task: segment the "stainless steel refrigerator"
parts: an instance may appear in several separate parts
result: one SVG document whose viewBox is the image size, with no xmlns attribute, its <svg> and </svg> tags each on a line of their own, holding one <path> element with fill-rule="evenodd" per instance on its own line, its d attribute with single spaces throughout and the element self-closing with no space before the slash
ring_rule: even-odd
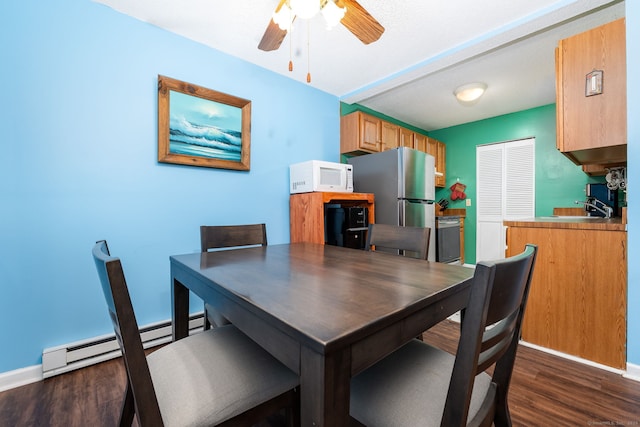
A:
<svg viewBox="0 0 640 427">
<path fill-rule="evenodd" d="M 348 158 L 348 163 L 353 164 L 354 192 L 373 193 L 375 198 L 375 222 L 379 223 L 404 226 L 431 227 L 428 261 L 435 261 L 435 207 L 434 203 L 435 195 L 435 161 L 433 156 L 417 150 L 403 147 L 378 153 Z"/>
</svg>

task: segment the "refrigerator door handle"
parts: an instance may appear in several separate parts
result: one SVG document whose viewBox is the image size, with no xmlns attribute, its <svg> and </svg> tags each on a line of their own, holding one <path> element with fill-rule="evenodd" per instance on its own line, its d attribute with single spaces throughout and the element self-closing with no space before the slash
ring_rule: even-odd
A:
<svg viewBox="0 0 640 427">
<path fill-rule="evenodd" d="M 432 200 L 413 199 L 405 199 L 406 201 L 410 203 L 429 204 L 433 204 L 436 203 Z"/>
</svg>

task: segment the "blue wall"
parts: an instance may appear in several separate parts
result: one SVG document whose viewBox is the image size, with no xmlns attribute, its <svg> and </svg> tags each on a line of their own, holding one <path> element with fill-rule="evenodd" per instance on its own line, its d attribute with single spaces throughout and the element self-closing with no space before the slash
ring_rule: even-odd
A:
<svg viewBox="0 0 640 427">
<path fill-rule="evenodd" d="M 640 185 L 640 120 L 640 88 L 637 83 L 637 78 L 640 74 L 640 1 L 625 1 L 626 10 L 627 70 L 627 119 L 628 145 L 627 149 L 628 165 L 628 188 L 630 188 L 631 196 L 628 201 L 628 297 L 628 331 L 627 358 L 629 363 L 640 366 L 640 262 L 640 229 L 636 228 L 640 223 L 640 204 L 638 200 Z"/>
<path fill-rule="evenodd" d="M 288 242 L 288 164 L 312 158 L 339 161 L 339 104 L 337 98 L 120 14 L 88 0 L 63 0 L 51 3 L 29 0 L 5 4 L 0 19 L 0 79 L 3 83 L 0 123 L 4 133 L 0 143 L 0 287 L 0 373 L 39 364 L 43 348 L 111 332 L 110 326 L 89 251 L 96 239 L 107 238 L 114 253 L 122 258 L 141 325 L 169 318 L 169 255 L 199 250 L 198 226 L 205 223 L 267 222 L 270 243 Z M 252 150 L 250 173 L 157 164 L 157 74 L 161 74 L 252 100 Z M 629 188 L 640 186 L 640 87 L 630 84 L 628 88 L 628 126 Z M 640 264 L 629 261 L 628 361 L 640 366 Z M 628 80 L 640 74 L 640 3 L 626 1 Z M 640 232 L 633 226 L 640 223 L 640 205 L 634 196 L 629 198 L 629 260 L 640 260 Z"/>
<path fill-rule="evenodd" d="M 0 160 L 0 277 L 2 281 L 0 313 L 0 373 L 41 363 L 41 352 L 45 348 L 112 332 L 90 252 L 95 240 L 108 239 L 112 253 L 122 258 L 140 325 L 170 318 L 169 255 L 199 250 L 199 225 L 266 222 L 270 244 L 289 242 L 288 164 L 310 159 L 339 161 L 339 103 L 336 97 L 278 75 L 134 19 L 87 0 L 7 2 L 0 17 L 0 79 L 3 83 L 0 123 L 3 133 Z M 157 78 L 158 73 L 252 101 L 251 172 L 159 164 L 157 160 Z"/>
</svg>

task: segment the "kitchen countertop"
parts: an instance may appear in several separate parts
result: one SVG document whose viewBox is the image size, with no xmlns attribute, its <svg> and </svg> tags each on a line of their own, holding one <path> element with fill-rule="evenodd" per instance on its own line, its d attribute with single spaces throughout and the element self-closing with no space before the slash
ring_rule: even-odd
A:
<svg viewBox="0 0 640 427">
<path fill-rule="evenodd" d="M 510 227 L 547 228 L 571 229 L 588 230 L 617 231 L 626 231 L 626 223 L 624 223 L 622 218 L 618 217 L 608 219 L 595 217 L 565 216 L 544 216 L 526 219 L 504 221 L 504 225 Z"/>
<path fill-rule="evenodd" d="M 441 207 L 437 202 L 435 208 L 436 216 L 457 216 L 463 218 L 467 217 L 466 216 L 466 209 L 462 208 L 454 208 L 442 210 L 441 211 Z"/>
</svg>

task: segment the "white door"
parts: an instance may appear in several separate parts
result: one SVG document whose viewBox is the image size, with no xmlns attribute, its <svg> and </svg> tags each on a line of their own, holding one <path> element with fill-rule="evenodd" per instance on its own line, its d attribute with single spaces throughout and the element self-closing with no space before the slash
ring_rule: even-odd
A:
<svg viewBox="0 0 640 427">
<path fill-rule="evenodd" d="M 535 217 L 535 138 L 530 139 L 478 146 L 476 150 L 477 214 L 476 261 L 499 259 L 504 258 L 506 246 L 506 230 L 503 224 L 503 220 L 510 220 Z"/>
</svg>

